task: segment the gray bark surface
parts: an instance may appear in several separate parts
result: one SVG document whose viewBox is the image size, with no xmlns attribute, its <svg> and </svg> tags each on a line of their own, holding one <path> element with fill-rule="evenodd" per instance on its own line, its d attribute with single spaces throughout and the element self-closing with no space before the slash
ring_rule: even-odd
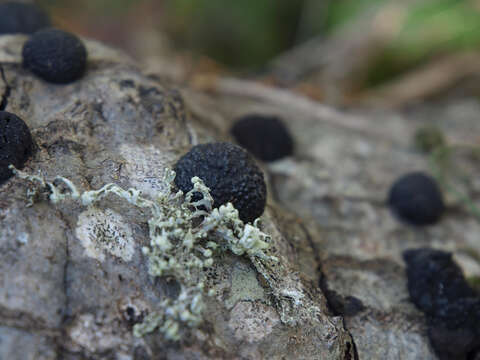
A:
<svg viewBox="0 0 480 360">
<path fill-rule="evenodd" d="M 354 359 L 354 345 L 341 317 L 331 313 L 319 285 L 318 257 L 308 225 L 270 199 L 263 218 L 263 227 L 272 237 L 272 246 L 280 261 L 277 267 L 271 269 L 230 253 L 223 253 L 208 272 L 208 286 L 215 294 L 205 298 L 207 307 L 201 327 L 181 329 L 182 337 L 178 342 L 166 341 L 157 330 L 141 338 L 133 337 L 132 327 L 150 313 L 158 310 L 161 300 L 178 297 L 178 283 L 172 278 L 152 278 L 148 273 L 147 262 L 140 248 L 148 245 L 147 214 L 111 196 L 90 210 L 73 201 L 53 205 L 41 196 L 28 208 L 26 192 L 33 185 L 16 177 L 0 186 L 0 359 L 16 360 L 77 359 L 238 359 L 248 358 L 285 359 Z M 123 54 L 92 41 L 86 41 L 89 54 L 88 70 L 84 78 L 72 84 L 63 86 L 48 84 L 22 69 L 20 53 L 25 36 L 2 36 L 0 40 L 0 58 L 11 92 L 6 110 L 18 114 L 30 127 L 37 149 L 23 170 L 51 181 L 58 175 L 68 178 L 82 191 L 98 189 L 108 183 L 141 189 L 146 196 L 154 195 L 165 167 L 169 167 L 194 144 L 210 140 L 219 134 L 214 123 L 190 116 L 182 95 L 171 86 L 152 76 L 146 76 Z M 133 243 L 133 253 L 128 253 L 128 245 Z"/>
<path fill-rule="evenodd" d="M 407 113 L 384 111 L 353 110 L 345 114 L 345 120 L 358 117 L 361 128 L 352 125 L 349 130 L 340 122 L 337 127 L 330 119 L 323 121 L 314 113 L 302 112 L 274 99 L 269 102 L 255 100 L 252 96 L 232 96 L 229 88 L 228 94 L 220 94 L 215 98 L 216 112 L 211 117 L 227 119 L 221 126 L 225 135 L 235 118 L 250 113 L 274 114 L 283 118 L 293 134 L 297 145 L 295 156 L 266 166 L 274 194 L 280 205 L 311 221 L 309 231 L 318 256 L 317 265 L 323 276 L 320 284 L 332 311 L 343 316 L 346 328 L 352 335 L 360 359 L 437 359 L 428 340 L 424 315 L 410 302 L 402 253 L 409 248 L 431 247 L 452 252 L 455 260 L 462 268 L 467 279 L 478 279 L 480 274 L 480 224 L 477 217 L 467 211 L 468 205 L 459 199 L 458 192 L 474 204 L 479 202 L 479 183 L 475 176 L 480 170 L 474 147 L 467 146 L 450 152 L 444 171 L 449 185 L 445 192 L 448 209 L 441 222 L 435 226 L 424 228 L 415 228 L 402 223 L 395 218 L 386 204 L 387 194 L 392 183 L 403 174 L 418 170 L 433 173 L 430 158 L 415 147 L 414 135 L 418 129 L 426 125 L 438 127 L 452 144 L 474 144 L 478 142 L 479 125 L 478 118 L 479 105 L 477 99 L 454 96 L 444 103 L 416 105 Z M 194 103 L 190 106 L 206 119 L 205 109 L 210 108 L 213 101 L 206 96 L 190 92 L 186 99 Z"/>
<path fill-rule="evenodd" d="M 180 342 L 166 341 L 158 330 L 140 339 L 133 336 L 131 327 L 159 308 L 161 301 L 178 296 L 178 283 L 172 278 L 153 278 L 148 275 L 147 262 L 140 248 L 148 244 L 147 214 L 109 196 L 93 212 L 73 201 L 54 205 L 41 198 L 28 208 L 26 194 L 29 184 L 15 177 L 0 187 L 0 359 L 355 359 L 357 351 L 360 359 L 436 359 L 427 337 L 424 315 L 409 301 L 402 251 L 409 248 L 429 246 L 452 252 L 468 278 L 480 278 L 480 223 L 451 192 L 446 192 L 448 212 L 438 225 L 424 229 L 412 228 L 394 219 L 384 201 L 391 183 L 402 174 L 416 170 L 432 171 L 428 157 L 414 148 L 412 136 L 421 125 L 433 123 L 457 143 L 475 143 L 480 129 L 478 118 L 480 107 L 476 99 L 455 100 L 431 107 L 421 104 L 408 113 L 357 110 L 349 113 L 345 123 L 334 126 L 341 113 L 324 122 L 321 115 L 293 109 L 273 96 L 256 100 L 249 96 L 207 93 L 191 88 L 178 89 L 158 76 L 146 75 L 122 53 L 88 40 L 89 65 L 86 77 L 68 86 L 48 85 L 22 69 L 20 55 L 24 37 L 6 36 L 0 38 L 0 57 L 11 91 L 6 109 L 19 115 L 30 127 L 38 149 L 23 171 L 52 180 L 57 174 L 69 178 L 82 190 L 92 190 L 113 182 L 125 188 L 136 187 L 151 197 L 159 187 L 164 167 L 170 167 L 194 144 L 218 140 L 231 140 L 228 130 L 237 116 L 255 112 L 281 115 L 294 135 L 296 145 L 295 156 L 263 166 L 268 184 L 269 197 L 262 221 L 264 230 L 272 236 L 272 248 L 281 261 L 275 269 L 227 252 L 217 257 L 209 272 L 207 286 L 215 295 L 205 298 L 207 307 L 200 328 L 183 328 Z M 452 153 L 450 174 L 475 174 L 479 172 L 478 155 L 464 149 Z M 109 252 L 107 248 L 86 249 L 86 239 L 119 238 L 133 238 L 133 254 Z M 480 183 L 474 176 L 462 181 L 452 175 L 455 187 L 478 202 Z M 0 93 L 4 92 L 5 84 L 0 83 Z M 357 126 L 351 122 L 361 118 Z"/>
</svg>

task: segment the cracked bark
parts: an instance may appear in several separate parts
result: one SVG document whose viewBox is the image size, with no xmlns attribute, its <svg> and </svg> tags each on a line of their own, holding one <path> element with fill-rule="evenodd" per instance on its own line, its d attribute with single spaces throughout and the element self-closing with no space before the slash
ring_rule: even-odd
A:
<svg viewBox="0 0 480 360">
<path fill-rule="evenodd" d="M 11 92 L 11 88 L 8 83 L 6 79 L 5 74 L 3 67 L 4 66 L 0 64 L 0 74 L 5 86 L 5 90 L 1 97 L 0 107 L 0 111 L 4 111 L 8 105 L 8 97 L 10 96 Z"/>
</svg>

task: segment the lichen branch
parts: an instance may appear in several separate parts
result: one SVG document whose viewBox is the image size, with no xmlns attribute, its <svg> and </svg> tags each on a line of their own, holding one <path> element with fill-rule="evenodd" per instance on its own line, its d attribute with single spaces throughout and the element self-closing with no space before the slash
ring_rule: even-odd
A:
<svg viewBox="0 0 480 360">
<path fill-rule="evenodd" d="M 176 300 L 166 299 L 158 304 L 158 310 L 151 313 L 143 323 L 135 325 L 134 334 L 138 336 L 151 332 L 156 328 L 168 339 L 179 340 L 184 324 L 188 327 L 198 326 L 202 319 L 204 284 L 206 279 L 205 270 L 213 265 L 215 253 L 222 250 L 231 252 L 236 255 L 246 255 L 251 259 L 278 261 L 275 257 L 266 254 L 265 250 L 269 247 L 270 237 L 260 230 L 258 218 L 252 225 L 243 223 L 238 212 L 230 202 L 213 210 L 213 199 L 207 186 L 197 176 L 191 179 L 194 188 L 185 194 L 180 191 L 175 192 L 174 182 L 175 174 L 172 170 L 166 168 L 162 190 L 155 195 L 153 200 L 143 197 L 139 190 L 132 188 L 125 190 L 115 184 L 107 184 L 98 190 L 86 191 L 81 194 L 70 180 L 57 176 L 54 182 L 45 181 L 41 176 L 27 174 L 11 166 L 12 171 L 20 178 L 37 183 L 45 190 L 49 190 L 49 200 L 54 204 L 68 199 L 79 200 L 85 206 L 91 206 L 113 193 L 136 207 L 149 209 L 152 217 L 148 220 L 150 243 L 141 250 L 147 258 L 150 276 L 172 276 L 180 282 L 182 291 Z M 33 197 L 38 190 L 28 191 L 29 205 L 33 204 Z M 66 191 L 60 189 L 56 184 L 63 183 Z M 201 194 L 201 199 L 193 201 L 194 195 Z"/>
</svg>

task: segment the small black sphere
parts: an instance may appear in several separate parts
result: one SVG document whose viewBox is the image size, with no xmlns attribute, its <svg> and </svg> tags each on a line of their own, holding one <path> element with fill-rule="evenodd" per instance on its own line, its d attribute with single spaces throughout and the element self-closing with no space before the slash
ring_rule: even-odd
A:
<svg viewBox="0 0 480 360">
<path fill-rule="evenodd" d="M 36 32 L 25 44 L 23 48 L 23 63 L 24 67 L 46 81 L 53 83 L 64 84 L 72 82 L 80 78 L 85 73 L 87 58 L 87 51 L 82 41 L 73 34 L 56 29 L 47 29 Z"/>
<path fill-rule="evenodd" d="M 23 120 L 14 114 L 4 111 L 0 111 L 0 184 L 9 179 L 14 173 L 7 167 L 12 164 L 17 168 L 22 168 L 24 164 L 32 154 L 33 150 L 33 141 L 29 129 Z"/>
<path fill-rule="evenodd" d="M 176 174 L 175 183 L 177 187 L 185 193 L 191 190 L 193 186 L 191 182 L 192 177 L 197 176 L 210 188 L 215 207 L 231 202 L 238 211 L 240 219 L 245 222 L 250 222 L 261 216 L 264 210 L 266 201 L 266 187 L 262 173 L 249 153 L 240 147 L 229 143 L 210 143 L 195 146 L 177 162 L 174 168 Z"/>
<path fill-rule="evenodd" d="M 252 114 L 241 117 L 237 120 L 231 130 L 232 134 L 238 143 L 258 158 L 266 162 L 273 161 L 292 155 L 293 151 L 293 140 L 289 131 L 281 120 L 274 116 L 269 116 L 256 114 Z"/>
<path fill-rule="evenodd" d="M 8 2 L 0 4 L 0 18 L 2 19 L 0 22 L 0 34 L 13 34 L 18 33 L 27 34 L 31 34 L 39 30 L 50 26 L 50 21 L 48 15 L 39 7 L 33 4 L 27 4 L 15 2 Z"/>
<path fill-rule="evenodd" d="M 414 172 L 403 176 L 396 181 L 392 186 L 389 194 L 388 203 L 393 211 L 399 218 L 407 223 L 418 226 L 431 225 L 439 221 L 444 212 L 445 207 L 441 192 L 436 182 L 432 177 L 420 172 Z"/>
</svg>

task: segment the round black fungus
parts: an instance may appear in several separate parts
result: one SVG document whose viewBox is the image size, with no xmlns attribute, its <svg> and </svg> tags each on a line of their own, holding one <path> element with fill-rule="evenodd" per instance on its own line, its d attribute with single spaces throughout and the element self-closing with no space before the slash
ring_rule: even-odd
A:
<svg viewBox="0 0 480 360">
<path fill-rule="evenodd" d="M 230 201 L 238 211 L 240 219 L 245 222 L 251 222 L 260 216 L 264 211 L 266 200 L 266 187 L 262 173 L 249 153 L 240 147 L 229 143 L 209 143 L 195 146 L 177 162 L 174 168 L 176 174 L 175 185 L 185 193 L 192 189 L 191 177 L 198 176 L 210 188 L 215 208 Z"/>
<path fill-rule="evenodd" d="M 440 189 L 433 178 L 421 172 L 414 172 L 403 176 L 396 181 L 392 186 L 389 194 L 388 203 L 394 213 L 402 220 L 407 223 L 418 226 L 431 225 L 439 221 L 444 211 L 445 207 Z"/>
<path fill-rule="evenodd" d="M 48 16 L 42 9 L 35 5 L 15 2 L 8 2 L 0 4 L 0 18 L 2 19 L 0 22 L 0 34 L 14 34 L 16 33 L 31 34 L 39 30 L 50 26 L 50 21 Z"/>
<path fill-rule="evenodd" d="M 9 179 L 13 174 L 8 167 L 11 163 L 17 168 L 22 168 L 24 164 L 31 155 L 33 150 L 33 141 L 29 130 L 24 121 L 14 114 L 0 110 L 0 184 Z"/>
<path fill-rule="evenodd" d="M 454 261 L 451 253 L 428 248 L 406 250 L 403 255 L 407 268 L 408 289 L 411 301 L 426 315 L 429 339 L 440 360 L 463 359 L 473 359 L 472 354 L 480 352 L 480 296 L 467 282 L 460 267 Z"/>
<path fill-rule="evenodd" d="M 23 63 L 24 67 L 46 81 L 54 83 L 64 84 L 72 82 L 80 78 L 84 73 L 86 68 L 87 54 L 86 48 L 81 40 L 74 35 L 57 29 L 46 29 L 35 33 L 25 44 L 23 48 Z"/>
<path fill-rule="evenodd" d="M 271 116 L 252 114 L 239 118 L 235 123 L 231 130 L 232 135 L 240 145 L 249 151 L 255 156 L 260 159 L 267 162 L 277 160 L 292 155 L 294 146 L 292 138 L 289 131 L 281 120 L 277 117 Z"/>
</svg>

